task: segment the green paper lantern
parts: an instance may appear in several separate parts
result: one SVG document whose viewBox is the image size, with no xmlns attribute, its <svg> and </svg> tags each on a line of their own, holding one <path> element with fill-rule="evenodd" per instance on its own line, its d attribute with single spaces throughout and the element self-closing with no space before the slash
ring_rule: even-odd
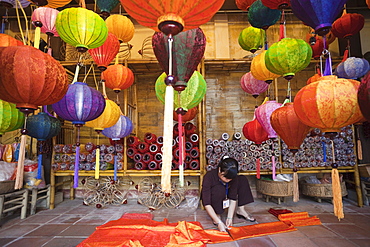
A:
<svg viewBox="0 0 370 247">
<path fill-rule="evenodd" d="M 178 101 L 178 96 L 179 92 L 175 91 L 174 94 L 174 109 L 182 108 L 187 111 L 187 110 L 197 106 L 201 102 L 203 98 L 206 93 L 206 89 L 207 87 L 206 82 L 202 75 L 197 71 L 195 71 L 189 80 L 186 87 L 184 91 L 181 91 L 180 96 L 180 105 Z M 165 104 L 165 93 L 166 89 L 165 78 L 167 77 L 166 73 L 162 73 L 156 81 L 155 87 L 156 95 L 159 101 Z"/>
<path fill-rule="evenodd" d="M 87 51 L 89 49 L 96 48 L 102 45 L 105 41 L 107 37 L 108 33 L 108 29 L 104 20 L 97 14 L 90 10 L 83 8 L 68 8 L 59 12 L 57 16 L 55 24 L 57 31 L 60 36 L 62 40 L 71 45 L 76 47 L 78 51 L 83 52 Z"/>
<path fill-rule="evenodd" d="M 268 70 L 276 74 L 283 75 L 285 79 L 290 80 L 294 77 L 295 73 L 307 67 L 311 60 L 312 54 L 312 50 L 309 44 L 303 40 L 299 39 L 285 38 L 280 41 L 272 45 L 267 51 L 265 57 L 265 63 Z"/>
<path fill-rule="evenodd" d="M 238 38 L 238 42 L 242 49 L 254 53 L 263 47 L 265 40 L 265 30 L 259 28 L 251 27 L 253 26 L 246 28 L 240 33 Z"/>
<path fill-rule="evenodd" d="M 0 100 L 0 136 L 7 132 L 22 128 L 20 127 L 23 127 L 25 117 L 24 114 L 17 109 L 15 104 Z"/>
</svg>

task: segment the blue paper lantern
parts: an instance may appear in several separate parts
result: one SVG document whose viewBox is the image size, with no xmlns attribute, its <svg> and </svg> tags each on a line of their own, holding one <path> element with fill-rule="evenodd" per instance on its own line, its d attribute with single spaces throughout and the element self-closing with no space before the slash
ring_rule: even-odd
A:
<svg viewBox="0 0 370 247">
<path fill-rule="evenodd" d="M 41 111 L 38 115 L 33 115 L 27 118 L 27 124 L 26 126 L 28 131 L 28 135 L 32 137 L 37 139 L 39 141 L 45 141 L 55 136 L 60 132 L 61 128 L 61 124 L 59 120 L 55 118 L 50 116 L 46 113 Z"/>
<path fill-rule="evenodd" d="M 269 26 L 273 25 L 279 20 L 281 15 L 281 11 L 276 9 L 271 9 L 263 5 L 261 0 L 256 0 L 250 7 L 248 11 L 248 20 L 253 27 L 262 29 L 267 30 Z"/>
<path fill-rule="evenodd" d="M 131 120 L 127 117 L 123 115 L 122 114 L 116 124 L 111 127 L 107 128 L 105 128 L 102 132 L 103 135 L 107 137 L 112 139 L 113 141 L 118 140 L 127 136 L 131 133 L 133 129 L 133 125 Z"/>
<path fill-rule="evenodd" d="M 368 61 L 366 59 L 353 57 L 348 57 L 345 61 L 340 63 L 337 67 L 334 73 L 335 74 L 340 78 L 351 79 L 355 79 L 359 78 L 363 76 L 370 70 L 370 66 Z"/>
</svg>

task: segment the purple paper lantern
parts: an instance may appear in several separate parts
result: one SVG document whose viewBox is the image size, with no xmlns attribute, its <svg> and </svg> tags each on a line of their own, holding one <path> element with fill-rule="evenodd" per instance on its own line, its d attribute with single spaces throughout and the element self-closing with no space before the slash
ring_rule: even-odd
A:
<svg viewBox="0 0 370 247">
<path fill-rule="evenodd" d="M 278 137 L 277 133 L 276 133 L 271 124 L 270 118 L 273 111 L 277 109 L 282 106 L 282 104 L 275 101 L 267 101 L 267 102 L 261 105 L 255 110 L 255 114 L 258 121 L 262 126 L 268 134 L 269 139 L 270 138 L 274 138 Z"/>
<path fill-rule="evenodd" d="M 334 74 L 335 74 L 340 78 L 351 79 L 355 79 L 359 78 L 363 76 L 369 71 L 370 67 L 369 63 L 366 59 L 353 57 L 348 57 L 345 61 L 340 63 L 337 67 Z"/>
<path fill-rule="evenodd" d="M 112 139 L 113 141 L 118 140 L 127 136 L 131 133 L 133 129 L 133 125 L 131 121 L 128 117 L 121 115 L 119 119 L 116 124 L 111 127 L 107 128 L 105 128 L 102 132 L 103 135 L 107 137 Z"/>
<path fill-rule="evenodd" d="M 315 29 L 315 32 L 321 36 L 325 35 L 330 31 L 332 24 L 336 19 L 342 10 L 347 0 L 291 0 L 291 7 L 294 14 L 302 21 L 307 25 Z"/>
<path fill-rule="evenodd" d="M 241 87 L 246 93 L 250 94 L 255 98 L 256 98 L 260 95 L 258 94 L 265 92 L 268 88 L 269 84 L 264 81 L 258 80 L 254 78 L 251 72 L 248 72 L 242 76 L 241 81 L 240 80 Z"/>
</svg>

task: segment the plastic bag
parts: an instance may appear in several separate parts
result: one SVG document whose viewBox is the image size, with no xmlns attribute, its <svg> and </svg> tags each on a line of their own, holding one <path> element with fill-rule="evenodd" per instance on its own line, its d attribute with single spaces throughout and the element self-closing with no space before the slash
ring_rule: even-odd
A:
<svg viewBox="0 0 370 247">
<path fill-rule="evenodd" d="M 43 176 L 43 170 L 42 173 L 42 179 L 37 179 L 38 168 L 38 164 L 37 161 L 28 160 L 26 159 L 24 163 L 24 187 L 27 188 L 44 188 L 46 185 Z"/>
<path fill-rule="evenodd" d="M 15 176 L 17 163 L 10 163 L 2 161 L 0 161 L 0 181 L 3 181 L 14 180 Z"/>
</svg>

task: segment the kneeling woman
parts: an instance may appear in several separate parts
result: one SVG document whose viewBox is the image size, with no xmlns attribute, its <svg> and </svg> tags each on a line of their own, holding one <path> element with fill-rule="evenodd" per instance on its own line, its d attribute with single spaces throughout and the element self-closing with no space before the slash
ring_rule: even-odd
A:
<svg viewBox="0 0 370 247">
<path fill-rule="evenodd" d="M 201 195 L 202 202 L 208 214 L 212 218 L 214 225 L 215 223 L 220 231 L 226 231 L 227 227 L 232 226 L 234 212 L 237 204 L 236 216 L 252 222 L 256 220 L 247 213 L 244 206 L 254 201 L 247 178 L 244 176 L 238 174 L 238 162 L 232 158 L 225 158 L 219 162 L 218 168 L 207 172 L 203 179 Z M 221 219 L 221 215 L 225 209 L 228 209 L 227 217 L 225 224 Z"/>
</svg>

